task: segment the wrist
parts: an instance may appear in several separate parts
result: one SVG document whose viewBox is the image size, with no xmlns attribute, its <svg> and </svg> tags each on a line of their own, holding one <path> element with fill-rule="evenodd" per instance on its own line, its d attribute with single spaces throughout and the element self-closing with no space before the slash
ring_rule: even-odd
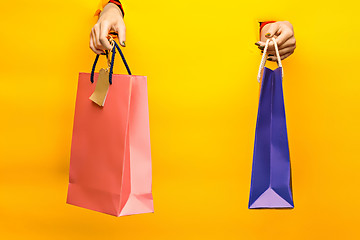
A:
<svg viewBox="0 0 360 240">
<path fill-rule="evenodd" d="M 104 8 L 102 12 L 100 13 L 99 18 L 100 18 L 105 14 L 112 13 L 118 15 L 122 18 L 123 18 L 123 14 L 119 7 L 116 4 L 109 2 Z"/>
</svg>

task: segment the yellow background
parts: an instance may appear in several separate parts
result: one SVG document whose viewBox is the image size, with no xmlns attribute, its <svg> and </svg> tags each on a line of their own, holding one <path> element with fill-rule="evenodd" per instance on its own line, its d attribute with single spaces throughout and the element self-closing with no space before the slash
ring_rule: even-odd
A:
<svg viewBox="0 0 360 240">
<path fill-rule="evenodd" d="M 159 1 L 137 1 L 123 0 L 127 30 L 127 45 L 124 52 L 134 74 L 147 75 L 148 79 L 155 213 L 118 218 L 65 204 L 67 191 L 70 148 L 78 72 L 90 72 L 95 55 L 88 47 L 90 30 L 95 20 L 93 15 L 98 5 L 98 0 L 62 1 L 40 1 L 2 2 L 0 77 L 1 81 L 0 196 L 0 239 L 356 239 L 359 235 L 360 194 L 359 189 L 360 160 L 359 147 L 359 85 L 359 6 L 357 1 L 267 1 Z M 297 47 L 295 54 L 283 62 L 285 74 L 284 90 L 292 168 L 295 210 L 247 210 L 259 89 L 256 78 L 260 55 L 255 43 L 258 37 L 258 20 L 288 20 L 294 24 Z M 118 56 L 115 73 L 126 73 Z M 103 56 L 97 67 L 106 65 Z"/>
</svg>

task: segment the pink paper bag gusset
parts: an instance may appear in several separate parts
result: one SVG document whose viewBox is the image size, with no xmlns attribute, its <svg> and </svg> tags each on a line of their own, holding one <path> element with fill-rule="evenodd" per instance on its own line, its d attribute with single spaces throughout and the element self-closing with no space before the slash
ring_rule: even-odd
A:
<svg viewBox="0 0 360 240">
<path fill-rule="evenodd" d="M 116 216 L 153 212 L 152 181 L 149 122 L 147 88 L 147 78 L 143 76 L 136 76 L 132 75 L 118 46 L 115 42 L 110 70 L 110 86 L 107 93 L 106 102 L 102 107 L 90 100 L 89 96 L 94 92 L 95 86 L 90 80 L 97 80 L 99 73 L 80 73 L 78 83 L 71 150 L 69 180 L 67 203 L 81 207 Z M 129 75 L 112 74 L 113 60 L 117 47 L 128 70 Z M 93 69 L 94 70 L 98 58 L 98 54 Z"/>
</svg>

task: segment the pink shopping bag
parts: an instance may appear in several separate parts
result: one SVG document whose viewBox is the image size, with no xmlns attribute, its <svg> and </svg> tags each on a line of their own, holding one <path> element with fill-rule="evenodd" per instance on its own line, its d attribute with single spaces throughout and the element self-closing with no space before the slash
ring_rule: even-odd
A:
<svg viewBox="0 0 360 240">
<path fill-rule="evenodd" d="M 119 46 L 115 42 L 112 51 L 112 58 L 109 77 L 110 84 L 105 105 L 101 107 L 88 98 L 94 91 L 99 74 L 94 72 L 99 55 L 97 55 L 93 68 L 92 73 L 79 73 L 71 149 L 69 179 L 67 203 L 89 209 L 116 216 L 153 212 L 152 178 L 150 144 L 149 121 L 147 91 L 147 77 L 132 75 Z M 128 70 L 129 75 L 111 74 L 117 48 Z"/>
</svg>

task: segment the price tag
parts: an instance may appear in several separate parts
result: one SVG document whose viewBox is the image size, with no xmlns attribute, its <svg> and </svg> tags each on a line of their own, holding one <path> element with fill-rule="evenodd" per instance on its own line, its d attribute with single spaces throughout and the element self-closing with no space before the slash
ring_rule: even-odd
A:
<svg viewBox="0 0 360 240">
<path fill-rule="evenodd" d="M 101 68 L 99 72 L 98 78 L 96 84 L 94 92 L 92 94 L 89 99 L 91 100 L 100 106 L 104 106 L 109 87 L 109 71 L 106 69 Z"/>
</svg>

